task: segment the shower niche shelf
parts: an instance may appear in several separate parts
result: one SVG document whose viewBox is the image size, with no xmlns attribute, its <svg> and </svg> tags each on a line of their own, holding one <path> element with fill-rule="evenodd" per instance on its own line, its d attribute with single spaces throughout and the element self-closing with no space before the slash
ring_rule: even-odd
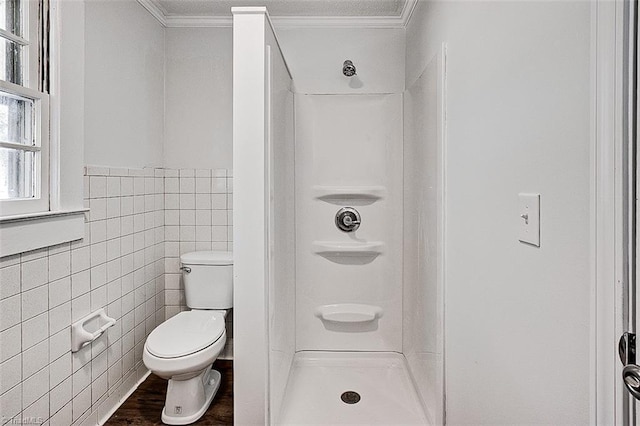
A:
<svg viewBox="0 0 640 426">
<path fill-rule="evenodd" d="M 323 201 L 336 204 L 342 204 L 346 201 L 356 202 L 358 204 L 370 204 L 385 197 L 386 193 L 386 188 L 383 186 L 315 186 L 311 189 L 313 190 L 314 198 Z"/>
<path fill-rule="evenodd" d="M 371 322 L 376 320 L 382 316 L 383 312 L 382 308 L 377 306 L 361 304 L 332 304 L 318 307 L 316 310 L 315 315 L 323 321 L 335 323 L 345 323 L 350 324 Z"/>
<path fill-rule="evenodd" d="M 379 241 L 367 242 L 341 242 L 319 241 L 314 241 L 312 246 L 314 253 L 333 261 L 340 263 L 352 263 L 348 261 L 354 261 L 361 260 L 354 263 L 368 263 L 383 253 L 384 243 Z"/>
</svg>

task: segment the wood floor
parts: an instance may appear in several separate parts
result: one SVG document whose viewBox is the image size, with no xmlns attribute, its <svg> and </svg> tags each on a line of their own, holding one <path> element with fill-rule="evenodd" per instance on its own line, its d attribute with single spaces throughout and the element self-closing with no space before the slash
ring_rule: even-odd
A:
<svg viewBox="0 0 640 426">
<path fill-rule="evenodd" d="M 151 374 L 125 402 L 106 423 L 107 426 L 116 426 L 129 425 L 134 426 L 145 425 L 162 425 L 161 416 L 164 404 L 167 385 L 167 381 Z M 203 417 L 194 424 L 211 426 L 218 425 L 233 425 L 233 362 L 229 360 L 217 360 L 212 367 L 221 373 L 222 379 L 219 389 L 211 405 Z"/>
</svg>

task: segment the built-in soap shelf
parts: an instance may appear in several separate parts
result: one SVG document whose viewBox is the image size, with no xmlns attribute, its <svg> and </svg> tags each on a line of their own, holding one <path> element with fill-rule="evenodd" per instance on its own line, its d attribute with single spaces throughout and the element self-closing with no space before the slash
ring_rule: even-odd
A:
<svg viewBox="0 0 640 426">
<path fill-rule="evenodd" d="M 351 201 L 365 203 L 367 204 L 372 203 L 385 197 L 386 193 L 386 188 L 383 186 L 315 186 L 312 188 L 314 197 L 316 199 L 331 203 L 342 204 L 346 201 Z"/>
<path fill-rule="evenodd" d="M 375 257 L 383 253 L 384 243 L 379 241 L 367 242 L 341 242 L 319 241 L 314 241 L 312 245 L 314 253 L 327 258 L 363 257 Z"/>
<path fill-rule="evenodd" d="M 382 308 L 377 306 L 361 304 L 332 304 L 330 305 L 319 306 L 316 310 L 315 315 L 323 321 L 338 323 L 363 323 L 375 321 L 382 316 L 383 312 Z"/>
<path fill-rule="evenodd" d="M 73 323 L 71 327 L 72 352 L 77 352 L 83 347 L 89 344 L 100 337 L 105 331 L 116 323 L 115 319 L 107 316 L 103 308 L 92 313 Z"/>
</svg>

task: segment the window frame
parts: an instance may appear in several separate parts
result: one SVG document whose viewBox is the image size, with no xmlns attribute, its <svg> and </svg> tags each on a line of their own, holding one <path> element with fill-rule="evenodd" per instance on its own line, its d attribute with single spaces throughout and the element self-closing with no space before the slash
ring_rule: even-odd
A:
<svg viewBox="0 0 640 426">
<path fill-rule="evenodd" d="M 30 99 L 34 102 L 34 137 L 35 145 L 31 146 L 0 142 L 0 147 L 36 152 L 36 168 L 34 180 L 37 182 L 35 190 L 36 192 L 34 198 L 0 200 L 0 216 L 2 217 L 41 212 L 46 212 L 50 211 L 49 162 L 49 143 L 50 139 L 49 118 L 49 96 L 45 93 L 0 80 L 0 91 Z"/>
<path fill-rule="evenodd" d="M 30 198 L 0 200 L 0 218 L 12 217 L 37 213 L 45 213 L 51 211 L 51 205 L 50 194 L 54 191 L 51 187 L 52 180 L 50 176 L 50 118 L 49 95 L 46 91 L 48 84 L 43 80 L 49 76 L 42 63 L 43 52 L 49 52 L 48 42 L 50 37 L 42 31 L 50 18 L 41 16 L 48 10 L 46 0 L 19 0 L 21 4 L 21 21 L 22 35 L 17 35 L 5 30 L 0 30 L 0 38 L 14 42 L 22 46 L 23 51 L 22 55 L 23 65 L 22 86 L 5 80 L 0 80 L 0 91 L 30 99 L 34 102 L 33 118 L 34 146 L 0 142 L 0 147 L 36 152 L 34 179 L 35 185 L 34 197 Z M 43 19 L 48 21 L 43 26 Z"/>
</svg>

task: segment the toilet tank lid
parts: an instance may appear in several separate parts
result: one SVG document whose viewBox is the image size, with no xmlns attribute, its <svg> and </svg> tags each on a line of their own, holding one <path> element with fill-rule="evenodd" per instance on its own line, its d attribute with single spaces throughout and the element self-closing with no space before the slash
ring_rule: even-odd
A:
<svg viewBox="0 0 640 426">
<path fill-rule="evenodd" d="M 198 251 L 194 252 L 186 253 L 181 256 L 181 263 L 185 265 L 215 265 L 220 266 L 229 265 L 233 265 L 233 256 L 232 252 L 226 251 Z"/>
</svg>

